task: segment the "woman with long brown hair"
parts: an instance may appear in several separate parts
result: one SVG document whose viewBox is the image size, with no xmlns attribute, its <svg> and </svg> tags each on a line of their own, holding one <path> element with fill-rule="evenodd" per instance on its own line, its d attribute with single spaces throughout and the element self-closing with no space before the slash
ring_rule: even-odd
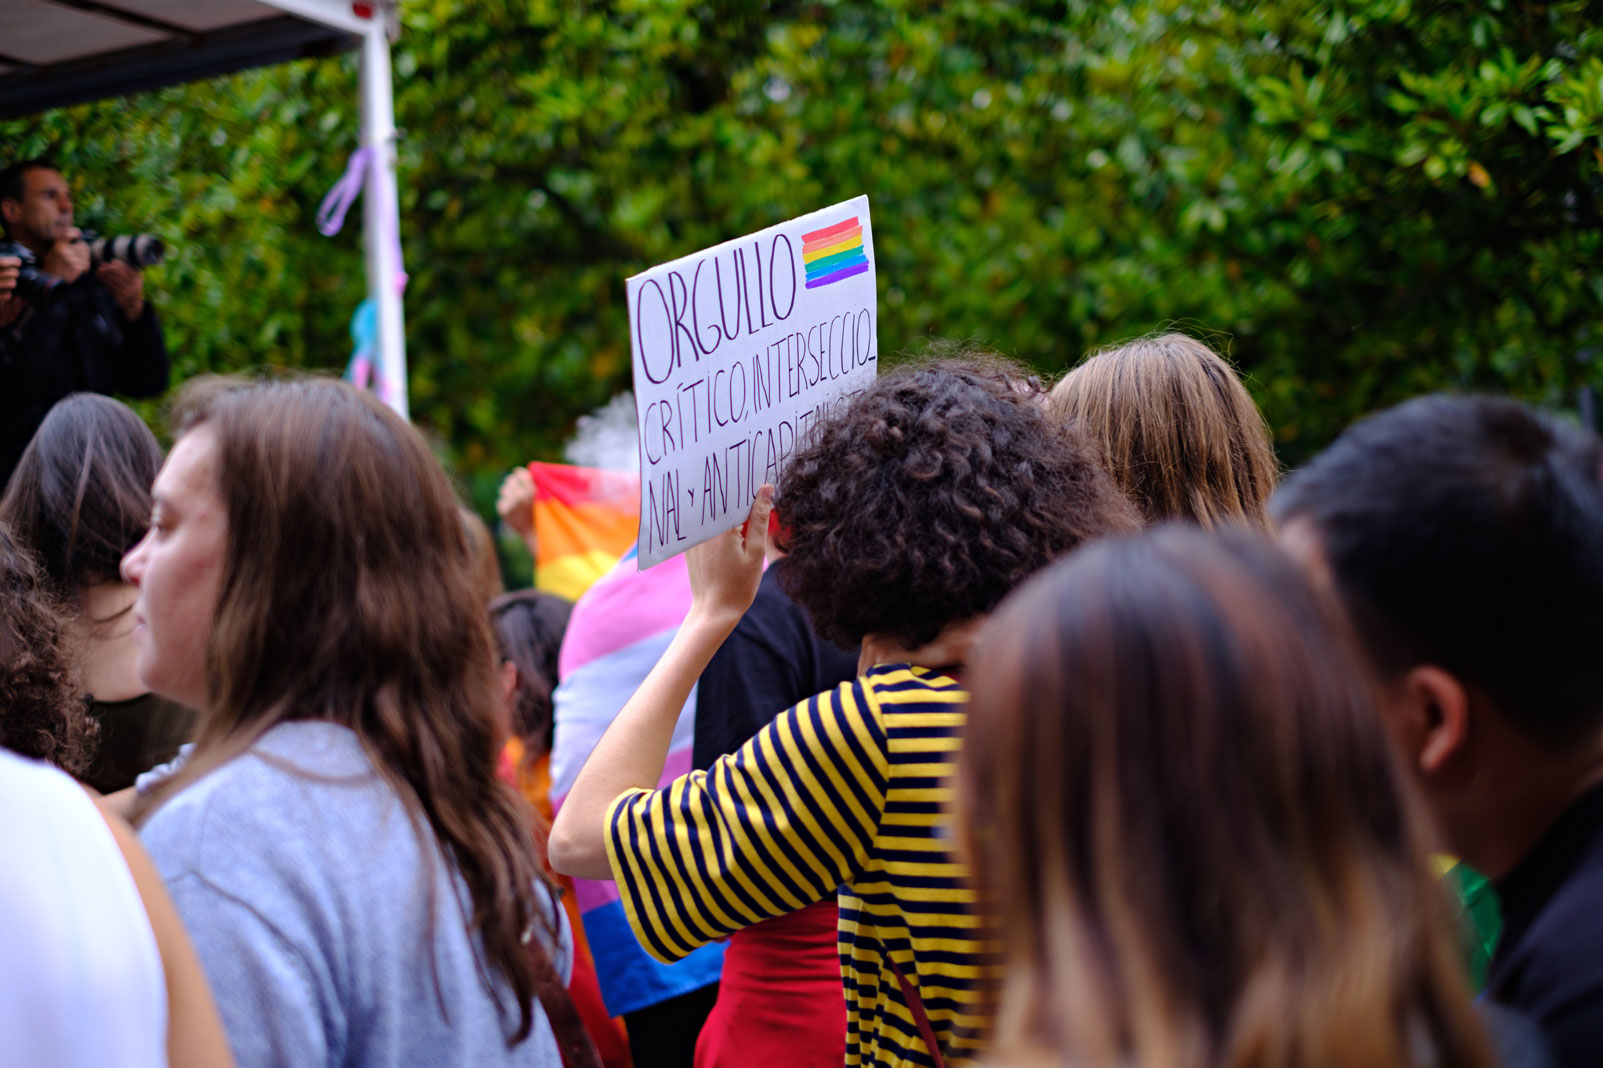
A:
<svg viewBox="0 0 1603 1068">
<path fill-rule="evenodd" d="M 1325 608 L 1292 563 L 1254 533 L 1214 534 L 1173 527 L 1091 546 L 1037 577 L 998 610 L 977 658 L 958 783 L 962 846 L 1003 939 L 1005 966 L 992 1049 L 995 1063 L 1158 1068 L 1485 1068 L 1494 1062 L 1470 1001 L 1447 901 L 1428 867 L 1425 822 L 1393 759 L 1363 671 Z"/>
<path fill-rule="evenodd" d="M 1093 354 L 1052 388 L 1047 410 L 1056 418 L 1072 422 L 1099 452 L 1104 466 L 1151 522 L 1180 518 L 1204 526 L 1243 521 L 1267 527 L 1267 502 L 1277 483 L 1279 468 L 1265 420 L 1231 365 L 1201 342 L 1179 332 L 1134 339 Z"/>
<path fill-rule="evenodd" d="M 124 575 L 140 590 L 135 606 L 140 674 L 153 690 L 202 710 L 196 747 L 177 771 L 141 795 L 135 815 L 206 967 L 240 1064 L 558 1064 L 557 1048 L 535 997 L 567 953 L 565 928 L 542 882 L 530 808 L 494 774 L 501 716 L 493 645 L 470 550 L 448 480 L 417 432 L 367 394 L 330 380 L 268 384 L 201 387 L 181 404 L 180 435 L 156 481 L 151 531 L 123 562 Z"/>
</svg>

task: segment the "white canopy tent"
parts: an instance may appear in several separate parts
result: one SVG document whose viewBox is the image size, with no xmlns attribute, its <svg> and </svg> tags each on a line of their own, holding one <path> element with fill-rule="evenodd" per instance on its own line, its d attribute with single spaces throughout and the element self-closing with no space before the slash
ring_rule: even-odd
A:
<svg viewBox="0 0 1603 1068">
<path fill-rule="evenodd" d="M 83 101 L 127 94 L 257 66 L 334 53 L 352 47 L 361 49 L 361 146 L 371 150 L 363 192 L 367 287 L 377 314 L 379 375 L 392 385 L 385 398 L 405 417 L 408 413 L 403 311 L 397 280 L 400 276 L 399 216 L 395 174 L 395 136 L 389 44 L 398 27 L 394 0 L 0 0 L 0 118 L 15 117 Z"/>
</svg>

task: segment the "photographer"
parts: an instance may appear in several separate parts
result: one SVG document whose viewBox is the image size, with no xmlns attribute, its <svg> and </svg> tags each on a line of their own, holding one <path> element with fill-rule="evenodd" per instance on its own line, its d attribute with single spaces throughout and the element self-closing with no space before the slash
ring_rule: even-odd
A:
<svg viewBox="0 0 1603 1068">
<path fill-rule="evenodd" d="M 168 384 L 169 363 L 161 328 L 153 308 L 144 297 L 142 272 L 116 259 L 93 265 L 90 248 L 74 225 L 71 192 L 64 177 L 49 160 L 37 159 L 15 163 L 0 172 L 0 216 L 9 248 L 0 245 L 0 487 L 9 476 L 26 445 L 50 408 L 69 393 L 87 391 L 143 397 L 160 394 Z"/>
</svg>

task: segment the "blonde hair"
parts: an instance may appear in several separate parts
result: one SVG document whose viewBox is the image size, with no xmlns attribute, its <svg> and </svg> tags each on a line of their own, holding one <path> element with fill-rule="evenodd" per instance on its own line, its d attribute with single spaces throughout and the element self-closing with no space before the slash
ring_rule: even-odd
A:
<svg viewBox="0 0 1603 1068">
<path fill-rule="evenodd" d="M 1053 388 L 1047 406 L 1053 418 L 1074 422 L 1100 454 L 1105 467 L 1150 520 L 1187 519 L 1209 528 L 1233 520 L 1267 526 L 1266 504 L 1280 474 L 1266 422 L 1230 365 L 1203 343 L 1177 332 L 1134 340 L 1092 355 Z"/>
</svg>

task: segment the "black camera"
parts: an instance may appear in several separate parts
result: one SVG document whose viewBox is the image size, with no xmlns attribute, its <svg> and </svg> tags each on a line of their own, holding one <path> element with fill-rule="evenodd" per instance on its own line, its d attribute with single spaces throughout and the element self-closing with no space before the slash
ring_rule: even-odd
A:
<svg viewBox="0 0 1603 1068">
<path fill-rule="evenodd" d="M 118 260 L 137 269 L 161 263 L 165 256 L 165 244 L 154 235 L 145 234 L 99 237 L 91 232 L 84 232 L 82 238 L 89 246 L 92 265 Z M 59 283 L 60 279 L 42 270 L 37 256 L 26 246 L 14 240 L 0 240 L 0 257 L 15 257 L 21 261 L 15 288 L 17 295 L 30 300 Z"/>
<path fill-rule="evenodd" d="M 85 232 L 82 239 L 90 245 L 92 263 L 99 264 L 111 261 L 120 261 L 136 268 L 143 268 L 161 263 L 165 256 L 164 243 L 157 237 L 147 234 L 100 237 L 91 232 Z"/>
<path fill-rule="evenodd" d="M 19 296 L 30 300 L 47 290 L 60 281 L 56 276 L 47 273 L 40 269 L 37 258 L 27 246 L 12 240 L 0 240 L 0 257 L 13 257 L 21 260 L 14 292 Z"/>
</svg>

